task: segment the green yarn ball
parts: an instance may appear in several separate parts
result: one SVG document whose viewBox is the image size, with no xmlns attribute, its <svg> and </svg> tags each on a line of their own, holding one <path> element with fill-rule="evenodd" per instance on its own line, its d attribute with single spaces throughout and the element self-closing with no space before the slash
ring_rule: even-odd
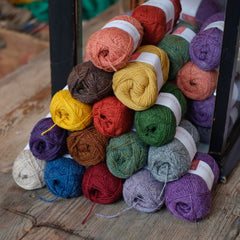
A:
<svg viewBox="0 0 240 240">
<path fill-rule="evenodd" d="M 131 176 L 146 165 L 148 156 L 148 145 L 143 142 L 138 136 L 136 132 L 132 131 L 121 135 L 119 137 L 111 138 L 108 146 L 106 150 L 106 161 L 109 171 L 115 176 L 119 178 L 125 179 Z"/>
<path fill-rule="evenodd" d="M 189 47 L 190 43 L 188 41 L 181 37 L 176 35 L 170 34 L 164 37 L 157 45 L 158 47 L 162 49 L 166 52 L 168 56 L 170 61 L 169 78 L 170 79 L 175 79 L 176 76 L 179 70 L 190 60 Z M 198 32 L 198 29 L 193 25 L 184 21 L 181 21 L 175 28 L 173 31 L 180 27 L 186 27 L 190 29 L 196 33 Z"/>
<path fill-rule="evenodd" d="M 176 119 L 174 113 L 168 107 L 160 105 L 155 104 L 155 105 L 148 109 L 143 111 L 139 111 L 135 113 L 134 124 L 139 138 L 147 144 L 151 146 L 155 146 L 157 147 L 165 144 L 169 142 L 174 138 L 176 131 L 177 124 L 176 123 Z M 170 93 L 174 95 L 178 100 L 181 106 L 181 116 L 183 117 L 185 114 L 187 109 L 186 100 L 181 90 L 175 85 L 170 83 L 166 83 L 162 88 L 160 92 Z"/>
</svg>

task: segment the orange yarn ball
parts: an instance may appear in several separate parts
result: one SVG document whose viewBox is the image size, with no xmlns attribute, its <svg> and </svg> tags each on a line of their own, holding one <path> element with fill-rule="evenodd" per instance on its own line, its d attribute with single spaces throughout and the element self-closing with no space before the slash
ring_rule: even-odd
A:
<svg viewBox="0 0 240 240">
<path fill-rule="evenodd" d="M 189 62 L 183 66 L 179 71 L 177 75 L 176 80 L 178 86 L 182 91 L 184 95 L 190 99 L 195 100 L 204 100 L 212 95 L 216 89 L 218 77 L 218 71 L 215 70 L 207 71 L 202 70 L 196 66 L 193 62 Z"/>
<path fill-rule="evenodd" d="M 134 18 L 130 16 L 125 15 L 121 15 L 115 17 L 108 22 L 103 28 L 91 35 L 87 43 L 86 50 L 86 55 L 91 61 L 95 66 L 99 68 L 109 72 L 113 72 L 125 66 L 133 52 L 140 46 L 142 40 L 143 34 L 143 28 L 139 22 Z M 129 29 L 132 33 L 132 37 L 130 33 L 122 29 Z M 134 37 L 136 39 L 134 42 Z"/>
</svg>

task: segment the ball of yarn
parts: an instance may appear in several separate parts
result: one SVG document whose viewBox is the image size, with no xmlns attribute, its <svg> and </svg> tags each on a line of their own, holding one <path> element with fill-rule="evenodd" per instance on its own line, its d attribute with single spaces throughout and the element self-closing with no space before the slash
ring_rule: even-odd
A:
<svg viewBox="0 0 240 240">
<path fill-rule="evenodd" d="M 220 7 L 219 3 L 215 0 L 200 0 L 193 2 L 196 4 L 193 4 L 187 0 L 181 0 L 182 11 L 180 17 L 180 18 L 193 24 L 199 28 L 201 27 L 201 26 L 207 18 L 220 11 Z"/>
<path fill-rule="evenodd" d="M 181 5 L 180 0 L 154 1 L 151 0 L 146 3 L 142 4 L 134 9 L 131 16 L 137 19 L 142 25 L 144 29 L 144 33 L 142 42 L 145 44 L 151 44 L 155 45 L 163 38 L 165 34 L 172 30 L 173 27 L 176 23 L 179 18 L 181 10 Z"/>
<path fill-rule="evenodd" d="M 32 190 L 41 188 L 45 186 L 44 176 L 44 172 L 46 164 L 46 161 L 44 161 L 40 160 L 33 156 L 33 155 L 28 146 L 27 148 L 26 148 L 18 155 L 13 164 L 12 171 L 12 175 L 14 180 L 17 185 L 26 190 Z"/>
<path fill-rule="evenodd" d="M 103 161 L 105 161 L 106 157 L 106 148 L 109 142 L 109 138 L 99 133 L 94 126 L 91 126 L 84 129 L 85 130 L 77 131 L 72 133 L 68 136 L 67 141 L 68 151 L 75 161 L 84 166 L 88 166 L 95 165 Z"/>
<path fill-rule="evenodd" d="M 66 142 L 67 135 L 67 131 L 57 126 L 55 126 L 49 131 L 45 133 L 44 132 L 54 125 L 53 119 L 49 118 L 44 118 L 37 122 L 37 123 L 34 127 L 31 132 L 29 143 L 30 149 L 33 155 L 37 158 L 41 160 L 44 160 L 49 161 L 57 158 L 61 156 L 66 153 L 67 149 Z"/>
<path fill-rule="evenodd" d="M 73 68 L 67 80 L 68 87 L 72 97 L 79 101 L 83 103 L 92 104 L 104 98 L 105 97 L 113 94 L 112 89 L 112 81 L 113 73 L 107 72 L 94 66 L 91 61 L 87 61 L 77 65 Z"/>
<path fill-rule="evenodd" d="M 178 125 L 176 117 L 172 109 L 162 103 L 158 104 L 158 100 L 155 105 L 148 109 L 143 111 L 139 111 L 135 113 L 134 124 L 139 138 L 149 145 L 152 146 L 160 146 L 165 144 L 169 142 L 173 139 L 176 132 L 176 126 Z M 159 101 L 162 95 L 160 94 L 163 93 L 172 94 L 169 96 L 163 96 L 165 101 L 167 99 L 169 106 L 174 106 L 176 105 L 175 101 L 177 101 L 180 108 L 178 109 L 177 114 L 181 114 L 179 120 L 185 115 L 186 111 L 186 101 L 184 96 L 179 88 L 175 85 L 170 83 L 166 83 L 162 88 L 159 95 Z M 176 97 L 173 100 L 170 97 L 172 96 Z M 170 103 L 171 99 L 173 103 Z"/>
<path fill-rule="evenodd" d="M 87 43 L 86 48 L 86 53 L 89 58 L 95 66 L 106 71 L 111 72 L 116 71 L 124 67 L 127 63 L 129 59 L 132 54 L 140 45 L 142 41 L 143 33 L 143 28 L 139 22 L 134 18 L 130 16 L 124 15 L 119 15 L 110 20 L 103 28 L 97 31 L 91 35 Z"/>
<path fill-rule="evenodd" d="M 109 171 L 105 162 L 103 162 L 96 165 L 88 167 L 84 175 L 82 183 L 82 188 L 84 196 L 90 200 L 95 203 L 105 204 L 109 204 L 114 202 L 120 199 L 122 196 L 123 180 L 116 177 L 112 175 Z"/>
<path fill-rule="evenodd" d="M 199 134 L 201 144 L 202 143 L 208 144 L 210 143 L 211 133 L 212 128 L 210 127 L 204 127 L 197 125 L 195 125 L 197 129 Z"/>
<path fill-rule="evenodd" d="M 214 111 L 215 105 L 215 96 L 213 95 L 203 100 L 188 100 L 188 104 L 187 113 L 189 120 L 193 123 L 199 126 L 206 127 L 211 127 L 212 125 Z"/>
<path fill-rule="evenodd" d="M 149 108 L 154 105 L 157 99 L 160 90 L 162 86 L 166 82 L 168 78 L 169 68 L 169 60 L 166 52 L 159 48 L 155 46 L 151 45 L 146 45 L 138 48 L 136 52 L 132 57 L 133 60 L 128 63 L 127 66 L 118 71 L 114 73 L 113 78 L 113 90 L 116 97 L 125 105 L 129 108 L 137 111 L 141 111 Z M 156 70 L 151 64 L 144 62 L 138 61 L 138 57 L 146 53 L 154 54 L 153 56 L 156 57 L 156 63 L 160 63 L 158 68 Z M 151 54 L 150 61 L 153 61 L 152 55 Z M 162 71 L 162 75 L 159 71 L 160 68 Z"/>
<path fill-rule="evenodd" d="M 160 48 L 164 50 L 167 54 L 169 58 L 170 63 L 169 74 L 169 79 L 175 79 L 176 76 L 179 70 L 190 60 L 189 47 L 190 43 L 192 39 L 198 31 L 198 29 L 193 25 L 189 23 L 182 21 L 181 22 L 177 24 L 172 33 L 172 34 L 167 35 L 156 45 Z M 187 32 L 191 32 L 187 35 L 186 34 Z"/>
<path fill-rule="evenodd" d="M 222 46 L 223 32 L 223 27 L 224 23 L 225 13 L 217 13 L 207 19 L 202 26 L 199 32 L 193 39 L 190 44 L 189 51 L 191 59 L 200 69 L 207 71 L 212 70 L 218 68 L 220 62 Z M 219 23 L 221 23 L 219 29 Z"/>
<path fill-rule="evenodd" d="M 80 196 L 82 193 L 82 189 L 81 185 L 85 170 L 85 167 L 84 167 L 71 158 L 67 157 L 62 157 L 57 159 L 47 162 L 45 169 L 44 176 L 45 182 L 48 189 L 51 193 L 59 197 L 66 198 L 71 198 Z"/>
<path fill-rule="evenodd" d="M 188 173 L 178 180 L 167 184 L 165 194 L 165 201 L 167 208 L 170 212 L 170 213 L 179 218 L 187 221 L 194 222 L 198 221 L 208 215 L 211 209 L 211 191 L 208 187 L 205 181 L 201 176 L 192 173 Z M 197 152 L 193 160 L 201 160 L 209 166 L 212 171 L 213 175 L 213 187 L 217 183 L 219 175 L 219 169 L 217 164 L 215 160 L 211 156 L 206 153 Z"/>
<path fill-rule="evenodd" d="M 82 103 L 72 97 L 70 92 L 68 91 L 70 90 L 61 90 L 54 94 L 54 95 L 51 101 L 50 106 L 50 111 L 52 119 L 53 120 L 55 124 L 64 129 L 66 129 L 70 131 L 76 131 L 84 129 L 92 123 L 92 116 L 91 118 L 92 111 L 92 107 L 91 105 Z"/>
<path fill-rule="evenodd" d="M 148 147 L 138 136 L 136 132 L 132 131 L 121 135 L 115 138 L 111 138 L 108 146 L 106 151 L 107 157 L 106 155 L 106 160 L 109 171 L 116 177 L 126 179 L 145 166 L 147 162 L 148 152 Z"/>
<path fill-rule="evenodd" d="M 172 141 L 166 144 L 159 147 L 150 146 L 148 156 L 148 165 L 149 169 L 153 175 L 158 181 L 165 182 L 175 181 L 187 173 L 191 165 L 192 160 L 194 156 L 190 156 L 190 152 L 194 154 L 196 153 L 197 145 L 199 141 L 199 134 L 195 126 L 187 120 L 182 120 L 179 126 L 183 128 L 190 134 L 193 140 L 190 146 L 192 149 L 187 148 L 182 141 L 175 137 Z M 190 136 L 183 136 L 184 140 L 189 138 Z"/>
<path fill-rule="evenodd" d="M 218 78 L 218 73 L 216 70 L 206 71 L 202 70 L 196 66 L 193 62 L 190 61 L 181 68 L 178 73 L 176 79 L 178 87 L 180 88 L 185 96 L 193 100 L 203 100 L 209 97 L 213 94 L 216 89 Z"/>
<path fill-rule="evenodd" d="M 148 213 L 157 211 L 161 209 L 164 203 L 164 183 L 162 183 L 156 180 L 152 175 L 150 171 L 146 169 L 143 169 L 134 174 L 124 182 L 123 189 L 123 197 L 126 204 L 133 207 L 134 208 L 139 211 Z"/>
<path fill-rule="evenodd" d="M 124 133 L 128 132 L 132 129 L 134 120 L 134 110 L 130 109 L 120 102 L 116 97 L 112 96 L 103 99 L 94 104 L 92 113 L 94 125 L 97 130 L 102 134 L 109 137 L 117 137 Z"/>
</svg>

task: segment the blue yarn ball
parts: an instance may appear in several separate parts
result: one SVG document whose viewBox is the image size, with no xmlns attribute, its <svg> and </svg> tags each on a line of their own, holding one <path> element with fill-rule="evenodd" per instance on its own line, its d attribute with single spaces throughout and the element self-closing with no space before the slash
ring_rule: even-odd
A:
<svg viewBox="0 0 240 240">
<path fill-rule="evenodd" d="M 71 198 L 79 196 L 82 194 L 82 181 L 85 170 L 85 167 L 81 165 L 74 160 L 70 158 L 66 157 L 63 157 L 47 162 L 45 169 L 44 176 L 45 182 L 48 189 L 51 193 L 59 197 L 66 198 Z"/>
</svg>

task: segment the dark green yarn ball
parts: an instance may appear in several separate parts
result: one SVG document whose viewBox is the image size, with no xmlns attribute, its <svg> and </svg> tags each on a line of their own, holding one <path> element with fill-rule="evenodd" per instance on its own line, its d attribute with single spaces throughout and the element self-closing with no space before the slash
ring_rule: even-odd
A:
<svg viewBox="0 0 240 240">
<path fill-rule="evenodd" d="M 146 165 L 148 156 L 148 145 L 143 142 L 138 136 L 136 132 L 132 131 L 121 135 L 119 137 L 111 138 L 108 146 L 106 150 L 106 160 L 109 171 L 116 177 L 125 179 L 131 176 Z"/>
<path fill-rule="evenodd" d="M 182 37 L 170 34 L 168 35 L 167 35 L 159 42 L 157 46 L 162 49 L 166 52 L 168 56 L 170 61 L 169 78 L 170 79 L 175 79 L 176 76 L 179 70 L 190 60 L 189 47 L 190 43 Z M 189 23 L 182 21 L 177 25 L 173 31 L 182 26 L 186 27 L 190 29 L 196 33 L 199 31 L 196 27 Z"/>
<path fill-rule="evenodd" d="M 174 113 L 168 107 L 160 105 L 155 104 L 154 106 L 146 110 L 136 112 L 135 115 L 134 122 L 137 133 L 140 139 L 150 146 L 155 146 L 157 147 L 165 144 L 169 142 L 173 139 L 176 132 L 176 119 Z M 173 94 L 178 100 L 181 106 L 182 118 L 185 114 L 187 109 L 186 100 L 181 90 L 175 85 L 170 83 L 166 83 L 162 88 L 160 92 L 164 92 Z"/>
</svg>

